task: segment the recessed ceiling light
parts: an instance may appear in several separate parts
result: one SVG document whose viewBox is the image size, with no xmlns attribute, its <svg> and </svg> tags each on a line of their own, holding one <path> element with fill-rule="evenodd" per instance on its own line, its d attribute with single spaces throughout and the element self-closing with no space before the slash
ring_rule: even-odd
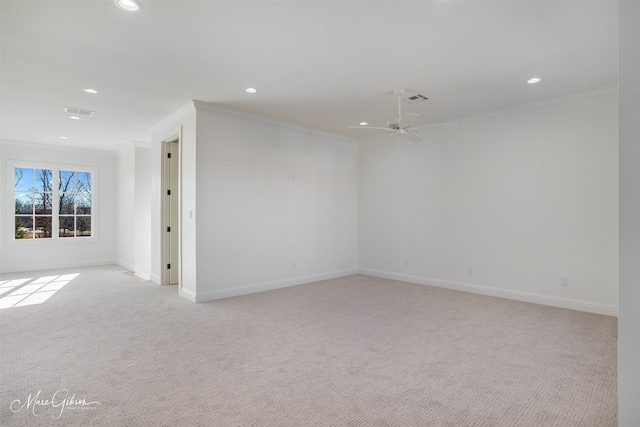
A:
<svg viewBox="0 0 640 427">
<path fill-rule="evenodd" d="M 134 13 L 139 11 L 142 9 L 142 5 L 136 0 L 114 0 L 114 3 L 121 9 L 125 11 Z"/>
<path fill-rule="evenodd" d="M 90 88 L 86 88 L 82 90 L 85 92 L 91 94 L 97 94 L 98 92 L 97 90 Z"/>
<path fill-rule="evenodd" d="M 246 92 L 249 93 L 254 94 L 252 93 L 256 93 L 259 91 L 255 88 L 251 87 L 245 89 Z"/>
<path fill-rule="evenodd" d="M 364 121 L 362 122 L 360 122 L 359 125 L 364 126 L 368 125 L 368 123 Z"/>
<path fill-rule="evenodd" d="M 528 84 L 535 84 L 540 82 L 541 80 L 540 78 L 534 77 L 536 78 L 532 78 L 527 81 Z"/>
<path fill-rule="evenodd" d="M 68 139 L 68 137 L 66 136 L 61 136 L 58 138 L 63 139 Z"/>
<path fill-rule="evenodd" d="M 69 118 L 74 120 L 78 120 L 81 118 L 77 116 L 71 116 Z"/>
</svg>

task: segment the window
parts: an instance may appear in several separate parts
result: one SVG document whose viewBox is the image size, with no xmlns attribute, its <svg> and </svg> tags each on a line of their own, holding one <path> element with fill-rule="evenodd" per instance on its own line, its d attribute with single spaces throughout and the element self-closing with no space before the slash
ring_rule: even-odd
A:
<svg viewBox="0 0 640 427">
<path fill-rule="evenodd" d="M 68 167 L 40 164 L 36 166 L 16 164 L 11 167 L 14 173 L 13 190 L 15 211 L 14 216 L 14 239 L 20 241 L 37 239 L 48 240 L 71 240 L 93 238 L 95 226 L 93 188 L 96 171 L 92 168 Z"/>
<path fill-rule="evenodd" d="M 16 167 L 14 171 L 15 205 L 15 239 L 52 238 L 52 233 L 53 170 L 49 169 L 21 168 Z"/>
<path fill-rule="evenodd" d="M 89 172 L 60 170 L 59 175 L 59 238 L 91 236 L 92 231 L 91 222 L 91 188 L 92 174 Z"/>
</svg>

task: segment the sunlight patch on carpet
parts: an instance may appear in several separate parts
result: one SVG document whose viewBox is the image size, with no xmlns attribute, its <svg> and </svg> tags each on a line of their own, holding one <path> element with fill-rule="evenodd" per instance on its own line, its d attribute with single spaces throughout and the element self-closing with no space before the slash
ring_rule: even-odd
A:
<svg viewBox="0 0 640 427">
<path fill-rule="evenodd" d="M 4 309 L 39 304 L 43 303 L 53 296 L 57 292 L 78 276 L 80 273 L 71 274 L 48 276 L 41 277 L 34 280 L 29 278 L 0 281 L 0 309 Z"/>
</svg>

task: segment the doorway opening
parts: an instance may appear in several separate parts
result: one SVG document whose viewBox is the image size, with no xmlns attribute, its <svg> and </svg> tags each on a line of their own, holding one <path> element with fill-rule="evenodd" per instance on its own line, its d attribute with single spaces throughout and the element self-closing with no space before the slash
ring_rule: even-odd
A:
<svg viewBox="0 0 640 427">
<path fill-rule="evenodd" d="M 180 191 L 180 153 L 179 136 L 162 142 L 162 250 L 161 285 L 177 285 L 180 289 L 180 270 L 181 266 L 180 253 Z"/>
</svg>

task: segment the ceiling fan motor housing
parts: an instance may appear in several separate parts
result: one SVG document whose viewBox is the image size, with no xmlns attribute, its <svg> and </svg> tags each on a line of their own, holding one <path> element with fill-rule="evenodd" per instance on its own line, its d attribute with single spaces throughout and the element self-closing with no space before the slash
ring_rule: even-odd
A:
<svg viewBox="0 0 640 427">
<path fill-rule="evenodd" d="M 396 119 L 388 121 L 387 124 L 389 128 L 394 130 L 410 128 L 413 124 L 414 119 L 418 116 L 416 113 L 406 113 Z"/>
</svg>

